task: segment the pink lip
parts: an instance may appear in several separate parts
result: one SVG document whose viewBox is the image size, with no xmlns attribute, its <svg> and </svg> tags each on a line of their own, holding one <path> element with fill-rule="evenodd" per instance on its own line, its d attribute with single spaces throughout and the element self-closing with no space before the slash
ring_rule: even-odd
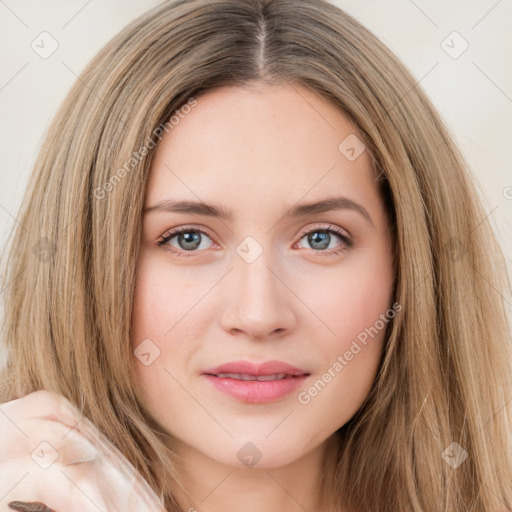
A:
<svg viewBox="0 0 512 512">
<path fill-rule="evenodd" d="M 287 395 L 303 383 L 310 374 L 294 366 L 280 361 L 269 361 L 259 365 L 245 361 L 235 361 L 205 370 L 203 374 L 211 384 L 221 391 L 242 401 L 253 403 L 264 403 L 274 401 Z M 288 375 L 286 378 L 267 381 L 246 381 L 237 379 L 216 377 L 216 374 L 229 373 L 245 374 L 253 376 L 260 376 L 284 373 Z"/>
<path fill-rule="evenodd" d="M 283 373 L 294 376 L 310 375 L 306 371 L 287 363 L 275 360 L 269 361 L 259 364 L 255 364 L 248 361 L 238 360 L 239 361 L 234 361 L 215 367 L 207 369 L 202 372 L 204 374 L 215 375 L 221 373 L 233 373 L 246 374 L 256 376 L 261 376 L 279 373 Z"/>
</svg>

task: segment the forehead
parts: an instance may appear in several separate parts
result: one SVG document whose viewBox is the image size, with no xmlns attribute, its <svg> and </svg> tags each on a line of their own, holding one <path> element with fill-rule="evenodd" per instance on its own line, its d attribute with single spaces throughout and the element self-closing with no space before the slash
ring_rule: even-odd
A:
<svg viewBox="0 0 512 512">
<path fill-rule="evenodd" d="M 375 193 L 376 189 L 371 158 L 357 136 L 357 129 L 341 111 L 312 91 L 299 84 L 277 86 L 259 85 L 251 88 L 223 87 L 209 92 L 197 98 L 197 105 L 189 110 L 160 142 L 153 160 L 148 186 L 147 203 L 155 203 L 171 194 L 184 198 L 223 198 L 232 203 L 252 203 L 254 207 L 274 200 L 282 202 L 284 195 L 289 203 L 306 195 L 311 200 L 338 192 L 362 197 L 365 193 Z M 361 154 L 355 159 L 347 158 L 345 141 L 349 141 Z"/>
</svg>

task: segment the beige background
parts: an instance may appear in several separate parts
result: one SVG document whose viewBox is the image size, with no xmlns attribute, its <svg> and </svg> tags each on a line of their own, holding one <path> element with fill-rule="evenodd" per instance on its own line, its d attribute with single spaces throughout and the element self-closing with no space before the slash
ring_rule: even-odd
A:
<svg viewBox="0 0 512 512">
<path fill-rule="evenodd" d="M 403 60 L 433 101 L 471 164 L 489 216 L 497 230 L 509 267 L 512 273 L 512 175 L 510 161 L 512 114 L 512 69 L 505 61 L 505 56 L 512 54 L 512 34 L 509 21 L 512 17 L 512 0 L 445 1 L 440 0 L 338 0 L 333 2 L 353 15 L 377 35 Z M 33 164 L 46 129 L 64 95 L 90 58 L 115 34 L 131 20 L 161 2 L 134 0 L 76 0 L 70 1 L 0 0 L 0 151 L 0 247 L 4 246 L 7 233 L 16 221 L 16 214 Z M 41 32 L 48 32 L 58 45 L 56 51 L 46 59 L 41 58 L 30 46 L 39 44 Z M 508 308 L 512 311 L 511 298 L 507 297 Z"/>
</svg>

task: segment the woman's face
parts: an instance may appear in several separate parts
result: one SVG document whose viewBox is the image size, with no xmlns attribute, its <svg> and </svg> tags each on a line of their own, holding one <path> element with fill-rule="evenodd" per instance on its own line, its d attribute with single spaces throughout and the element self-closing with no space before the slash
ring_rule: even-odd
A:
<svg viewBox="0 0 512 512">
<path fill-rule="evenodd" d="M 227 86 L 202 96 L 159 143 L 152 165 L 145 207 L 161 206 L 144 214 L 140 258 L 138 262 L 133 321 L 133 348 L 140 388 L 151 415 L 175 438 L 181 453 L 199 453 L 221 463 L 238 467 L 274 467 L 288 464 L 319 448 L 326 439 L 349 420 L 362 405 L 374 381 L 381 356 L 386 328 L 392 316 L 392 241 L 385 208 L 376 186 L 369 153 L 355 134 L 355 127 L 334 107 L 301 85 L 285 85 L 247 90 Z M 214 367 L 239 360 L 259 365 L 270 360 L 297 367 L 301 376 L 292 376 L 284 366 L 260 368 L 269 380 L 255 379 L 259 369 L 234 367 L 215 371 Z M 185 231 L 163 240 L 177 229 Z"/>
</svg>

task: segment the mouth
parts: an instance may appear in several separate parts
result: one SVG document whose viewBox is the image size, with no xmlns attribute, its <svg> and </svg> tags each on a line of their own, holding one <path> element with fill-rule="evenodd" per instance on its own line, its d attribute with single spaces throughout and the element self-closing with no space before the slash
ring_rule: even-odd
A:
<svg viewBox="0 0 512 512">
<path fill-rule="evenodd" d="M 300 378 L 300 377 L 309 374 L 299 375 L 292 375 L 283 373 L 266 375 L 252 375 L 248 374 L 226 373 L 221 373 L 217 374 L 205 374 L 221 378 L 248 381 L 267 381 L 280 380 L 288 378 Z"/>
<path fill-rule="evenodd" d="M 248 403 L 267 403 L 281 399 L 288 395 L 304 382 L 311 374 L 289 364 L 276 361 L 269 361 L 259 366 L 245 361 L 238 361 L 202 372 L 203 377 L 218 390 L 240 401 Z"/>
</svg>

